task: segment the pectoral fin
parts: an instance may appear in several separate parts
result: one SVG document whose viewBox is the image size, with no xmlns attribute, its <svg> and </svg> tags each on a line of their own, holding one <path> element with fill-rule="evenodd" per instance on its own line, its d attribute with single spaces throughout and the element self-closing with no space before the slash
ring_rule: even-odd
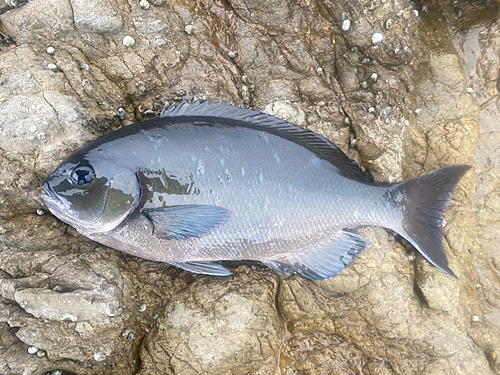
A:
<svg viewBox="0 0 500 375">
<path fill-rule="evenodd" d="M 217 276 L 227 276 L 232 274 L 231 272 L 221 265 L 217 263 L 209 262 L 168 262 L 175 266 L 194 273 L 201 274 L 207 274 Z"/>
<path fill-rule="evenodd" d="M 310 279 L 323 279 L 328 278 L 336 274 L 346 267 L 367 245 L 368 241 L 362 237 L 353 233 L 342 231 L 339 236 L 310 252 L 290 256 L 284 259 L 279 259 L 265 262 L 266 265 L 275 270 L 285 273 L 291 272 L 299 274 Z"/>
<path fill-rule="evenodd" d="M 199 237 L 212 229 L 224 224 L 228 219 L 230 215 L 230 211 L 222 207 L 207 205 L 185 205 L 183 206 L 173 206 L 154 209 L 146 209 L 141 212 L 153 225 L 153 235 L 161 238 L 170 239 L 182 239 L 190 237 Z"/>
</svg>

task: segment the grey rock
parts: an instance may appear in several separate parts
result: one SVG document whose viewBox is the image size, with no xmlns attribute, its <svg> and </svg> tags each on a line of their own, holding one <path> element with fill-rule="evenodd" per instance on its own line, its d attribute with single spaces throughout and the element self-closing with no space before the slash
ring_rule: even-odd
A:
<svg viewBox="0 0 500 375">
<path fill-rule="evenodd" d="M 165 371 L 166 359 L 175 373 L 189 374 L 206 373 L 214 374 L 227 373 L 241 374 L 256 370 L 278 353 L 283 333 L 283 327 L 273 306 L 276 284 L 274 279 L 254 272 L 248 275 L 242 274 L 238 276 L 220 279 L 201 278 L 195 282 L 184 292 L 174 297 L 166 307 L 164 318 L 159 318 L 147 339 L 145 347 L 147 352 L 154 352 L 156 357 L 165 359 L 152 362 L 151 357 L 143 352 L 141 373 L 159 373 Z M 252 298 L 254 294 L 259 296 L 258 300 Z"/>
<path fill-rule="evenodd" d="M 10 374 L 35 373 L 40 370 L 39 359 L 34 355 L 29 354 L 26 350 L 26 345 L 20 343 L 15 337 L 12 337 L 8 331 L 2 331 L 1 337 L 5 337 L 7 340 L 2 339 L 2 344 L 9 343 L 10 345 L 6 347 L 0 361 L 0 369 L 3 373 Z M 10 344 L 8 340 L 13 340 Z"/>
<path fill-rule="evenodd" d="M 9 11 L 1 15 L 2 24 L 9 30 L 7 34 L 16 40 L 16 44 L 28 43 L 36 40 L 42 42 L 45 50 L 48 40 L 60 39 L 62 37 L 68 37 L 70 40 L 74 33 L 74 21 L 72 8 L 69 0 L 57 0 L 57 6 L 46 1 L 41 1 L 27 2 L 21 7 Z M 37 31 L 33 32 L 30 26 L 34 24 Z M 36 19 L 35 23 L 31 15 L 36 15 Z M 16 33 L 11 33 L 9 29 L 15 29 Z M 21 24 L 29 27 L 16 27 Z"/>
<path fill-rule="evenodd" d="M 7 323 L 2 322 L 0 325 L 0 371 L 3 373 L 8 373 L 9 369 L 7 353 L 11 347 L 16 346 L 19 344 L 17 339 L 15 335 L 9 328 Z M 23 355 L 20 352 L 19 355 Z M 17 350 L 13 351 L 16 352 Z"/>
<path fill-rule="evenodd" d="M 15 279 L 8 278 L 0 279 L 0 295 L 4 298 L 8 300 L 15 301 L 15 293 L 17 289 L 29 287 L 34 287 L 46 284 L 49 274 L 40 273 L 34 275 L 23 278 Z"/>
<path fill-rule="evenodd" d="M 498 73 L 497 68 L 499 60 L 499 36 L 498 32 L 500 25 L 497 20 L 490 27 L 482 29 L 478 28 L 471 28 L 452 35 L 453 42 L 463 62 L 470 87 L 475 94 L 475 99 L 480 104 L 479 115 L 480 126 L 478 136 L 478 143 L 475 153 L 476 180 L 472 202 L 473 212 L 477 220 L 479 230 L 475 237 L 478 242 L 469 250 L 483 255 L 474 266 L 478 277 L 476 289 L 485 299 L 488 308 L 481 313 L 471 309 L 471 321 L 475 321 L 474 315 L 478 318 L 480 323 L 475 322 L 473 326 L 484 325 L 484 330 L 474 329 L 474 338 L 483 336 L 490 338 L 495 337 L 494 333 L 496 328 L 500 327 L 500 280 L 499 265 L 500 253 L 498 245 L 500 238 L 500 197 L 496 188 L 500 183 L 500 149 L 498 145 L 500 141 L 500 128 L 498 104 Z M 491 359 L 491 367 L 496 373 L 500 373 L 500 349 L 492 348 L 489 354 Z M 464 10 L 464 18 L 476 20 L 478 15 L 474 12 Z M 450 14 L 454 10 L 449 8 Z"/>
<path fill-rule="evenodd" d="M 71 3 L 74 14 L 75 25 L 80 31 L 86 33 L 90 32 L 101 33 L 116 33 L 122 29 L 122 16 L 120 10 L 116 8 L 112 0 L 71 0 Z"/>
<path fill-rule="evenodd" d="M 420 269 L 416 278 L 416 284 L 430 308 L 451 312 L 456 310 L 458 304 L 460 293 L 459 286 L 454 279 L 442 277 L 443 276 L 438 273 L 431 272 L 424 263 L 422 257 L 419 257 L 417 261 L 417 265 Z"/>
<path fill-rule="evenodd" d="M 306 126 L 306 121 L 305 112 L 301 109 L 299 105 L 290 103 L 289 101 L 284 101 L 278 100 L 266 106 L 263 110 L 266 112 L 295 123 L 301 126 Z"/>
<path fill-rule="evenodd" d="M 34 282 L 30 279 L 31 288 L 24 288 L 20 285 L 27 286 L 27 282 L 21 279 L 17 281 L 18 287 L 14 292 L 14 298 L 24 310 L 35 316 L 57 321 L 67 320 L 74 321 L 89 321 L 93 323 L 104 323 L 121 314 L 121 290 L 119 280 L 116 275 L 113 265 L 109 265 L 103 276 L 99 276 L 95 271 L 98 267 L 89 268 L 83 260 L 70 256 L 53 258 L 42 265 L 43 274 L 37 278 L 46 281 L 45 275 L 50 275 L 50 281 L 49 286 L 58 286 L 51 288 L 61 292 L 43 288 L 33 288 Z M 107 267 L 104 262 L 101 267 Z M 43 285 L 39 281 L 38 286 Z"/>
<path fill-rule="evenodd" d="M 42 145 L 52 147 L 55 136 L 48 133 L 55 133 L 49 130 L 54 123 L 61 125 L 57 133 L 58 138 L 64 134 L 69 138 L 90 138 L 85 126 L 86 122 L 81 104 L 73 97 L 64 95 L 57 91 L 48 90 L 42 93 L 18 95 L 0 104 L 0 147 L 6 152 L 22 154 L 28 154 L 33 152 Z"/>
<path fill-rule="evenodd" d="M 27 289 L 17 289 L 14 294 L 14 298 L 24 310 L 35 317 L 40 318 L 58 321 L 69 320 L 74 322 L 81 321 L 89 321 L 95 323 L 101 323 L 109 321 L 110 318 L 120 314 L 120 303 L 119 296 L 116 289 L 106 290 L 101 289 L 89 291 L 78 291 L 61 293 L 50 290 L 38 288 L 29 288 Z"/>
<path fill-rule="evenodd" d="M 387 241 L 387 235 L 383 230 L 366 229 L 361 233 L 372 241 L 366 253 L 354 260 L 353 268 L 359 273 L 370 275 L 370 279 L 359 290 L 346 294 L 333 295 L 322 288 L 313 287 L 302 279 L 293 277 L 284 282 L 278 298 L 282 314 L 293 339 L 285 343 L 286 351 L 298 346 L 304 350 L 296 349 L 305 355 L 300 363 L 311 363 L 311 366 L 320 365 L 316 352 L 307 349 L 307 342 L 321 340 L 317 346 L 327 352 L 333 347 L 341 347 L 342 352 L 348 352 L 347 358 L 355 357 L 367 352 L 376 357 L 387 349 L 385 340 L 390 340 L 393 344 L 392 351 L 408 359 L 401 363 L 401 368 L 412 373 L 427 372 L 436 373 L 445 368 L 466 373 L 491 373 L 488 362 L 478 348 L 471 349 L 472 340 L 451 321 L 441 319 L 437 314 L 422 321 L 417 321 L 422 315 L 422 306 L 411 285 L 403 281 L 411 279 L 411 275 L 405 272 L 393 273 L 393 268 L 402 269 L 407 261 L 402 253 L 395 253 Z M 407 353 L 408 346 L 414 351 L 430 357 L 444 357 L 458 353 L 462 359 L 443 363 L 436 362 L 430 363 Z M 383 333 L 384 340 L 374 340 L 368 339 L 372 325 L 377 325 L 377 330 Z M 332 371 L 340 365 L 336 357 L 329 361 L 323 362 L 323 366 Z M 376 266 L 363 255 L 375 255 L 385 261 Z M 328 336 L 323 338 L 316 333 L 319 332 L 335 332 L 337 336 Z M 377 272 L 370 273 L 365 271 L 367 266 L 377 268 Z M 367 372 L 369 365 L 359 363 L 360 368 Z M 357 336 L 356 348 L 348 344 Z M 361 301 L 355 297 L 359 293 L 366 297 Z M 408 324 L 408 319 L 414 320 L 414 324 Z M 317 285 L 329 282 L 325 280 Z M 375 290 L 384 291 L 378 294 Z M 348 364 L 343 360 L 344 367 Z"/>
</svg>

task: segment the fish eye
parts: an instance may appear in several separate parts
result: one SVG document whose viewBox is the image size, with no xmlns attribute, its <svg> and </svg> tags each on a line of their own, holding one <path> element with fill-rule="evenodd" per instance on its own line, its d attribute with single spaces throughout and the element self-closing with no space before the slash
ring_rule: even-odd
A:
<svg viewBox="0 0 500 375">
<path fill-rule="evenodd" d="M 75 182 L 79 185 L 85 185 L 89 183 L 93 180 L 95 176 L 94 171 L 89 165 L 83 165 L 81 166 L 77 166 L 72 172 L 71 176 L 74 182 Z"/>
</svg>

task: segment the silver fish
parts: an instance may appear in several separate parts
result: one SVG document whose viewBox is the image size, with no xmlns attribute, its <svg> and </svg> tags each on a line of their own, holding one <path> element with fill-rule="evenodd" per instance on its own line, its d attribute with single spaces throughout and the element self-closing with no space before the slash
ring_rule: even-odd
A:
<svg viewBox="0 0 500 375">
<path fill-rule="evenodd" d="M 225 260 L 258 260 L 275 270 L 300 274 L 310 279 L 322 279 L 334 276 L 364 249 L 369 241 L 345 229 L 371 225 L 391 229 L 404 237 L 435 266 L 452 275 L 442 244 L 442 217 L 456 185 L 470 167 L 466 165 L 448 166 L 407 182 L 383 185 L 376 184 L 336 146 L 323 137 L 267 114 L 223 104 L 194 101 L 166 109 L 158 119 L 140 122 L 117 130 L 94 141 L 65 160 L 41 183 L 46 193 L 40 197 L 55 216 L 77 229 L 81 234 L 107 246 L 141 258 L 168 263 L 192 272 L 223 276 L 231 273 L 218 261 Z"/>
</svg>

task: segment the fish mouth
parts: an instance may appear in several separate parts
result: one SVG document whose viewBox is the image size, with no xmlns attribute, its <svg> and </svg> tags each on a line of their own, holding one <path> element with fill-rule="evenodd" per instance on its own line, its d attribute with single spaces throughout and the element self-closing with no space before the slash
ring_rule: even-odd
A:
<svg viewBox="0 0 500 375">
<path fill-rule="evenodd" d="M 41 184 L 41 186 L 45 191 L 48 194 L 41 194 L 40 197 L 44 203 L 48 206 L 47 202 L 53 203 L 58 202 L 60 202 L 60 200 L 52 189 L 50 185 L 47 180 L 48 179 L 44 179 Z"/>
<path fill-rule="evenodd" d="M 67 213 L 68 209 L 68 204 L 61 200 L 53 190 L 47 180 L 46 178 L 41 184 L 41 186 L 47 194 L 41 194 L 40 197 L 43 202 L 52 214 L 60 220 L 68 224 L 74 226 L 78 231 L 78 226 L 79 222 L 78 219 L 73 217 Z"/>
<path fill-rule="evenodd" d="M 56 216 L 60 218 L 64 221 L 61 217 L 60 213 L 64 212 L 65 207 L 64 203 L 55 193 L 46 179 L 41 182 L 41 187 L 45 190 L 46 194 L 41 194 L 40 197 L 43 202 L 50 211 Z"/>
</svg>

